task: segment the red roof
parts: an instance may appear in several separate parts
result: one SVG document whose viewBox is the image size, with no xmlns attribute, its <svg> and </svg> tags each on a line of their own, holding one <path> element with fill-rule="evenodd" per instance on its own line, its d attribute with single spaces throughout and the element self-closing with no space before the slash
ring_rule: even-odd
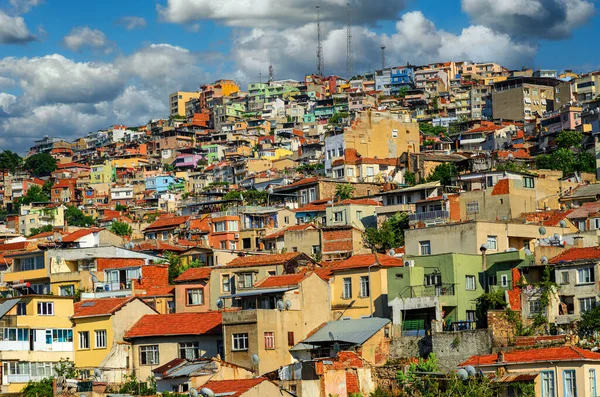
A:
<svg viewBox="0 0 600 397">
<path fill-rule="evenodd" d="M 554 210 L 548 211 L 544 211 L 525 213 L 520 214 L 519 217 L 525 219 L 526 222 L 532 222 L 541 223 L 545 226 L 558 226 L 561 220 L 564 220 L 570 213 L 575 210 L 571 210 L 563 211 Z"/>
<path fill-rule="evenodd" d="M 162 296 L 173 295 L 174 293 L 174 286 L 153 286 L 151 287 L 146 289 L 146 290 L 145 294 L 141 295 L 137 295 L 142 298 L 150 296 Z"/>
<path fill-rule="evenodd" d="M 37 247 L 37 243 L 29 241 L 23 241 L 21 242 L 20 242 L 0 244 L 0 252 L 5 251 L 11 251 L 26 250 L 33 249 L 33 247 Z"/>
<path fill-rule="evenodd" d="M 292 187 L 300 186 L 308 184 L 310 184 L 318 182 L 318 177 L 312 177 L 308 178 L 304 178 L 300 180 L 285 186 L 282 186 L 282 188 L 285 187 L 286 189 Z"/>
<path fill-rule="evenodd" d="M 342 261 L 334 262 L 336 263 L 329 267 L 333 271 L 351 269 L 360 268 L 364 268 L 372 265 L 377 263 L 377 261 L 374 254 L 362 254 L 360 255 L 354 255 L 347 259 Z M 403 260 L 386 255 L 382 254 L 378 254 L 377 258 L 382 267 L 396 267 L 403 266 Z"/>
<path fill-rule="evenodd" d="M 145 315 L 131 328 L 125 334 L 125 338 L 183 335 L 198 335 L 222 333 L 222 316 L 221 312 L 213 311 L 214 312 L 196 313 L 182 313 L 151 315 Z"/>
<path fill-rule="evenodd" d="M 57 168 L 59 169 L 74 168 L 84 168 L 89 169 L 90 167 L 86 165 L 72 162 L 71 163 L 57 164 Z"/>
<path fill-rule="evenodd" d="M 133 248 L 133 250 L 140 251 L 158 251 L 165 252 L 163 251 L 178 252 L 182 252 L 187 250 L 187 248 L 163 242 L 159 240 L 154 240 L 152 241 L 147 241 L 136 244 Z"/>
<path fill-rule="evenodd" d="M 504 353 L 504 364 L 528 363 L 556 361 L 576 361 L 587 360 L 600 361 L 600 353 L 598 353 L 572 346 L 562 346 L 560 347 L 555 347 L 513 351 Z M 498 353 L 488 355 L 474 356 L 463 362 L 460 366 L 474 365 L 473 366 L 498 364 Z"/>
<path fill-rule="evenodd" d="M 209 279 L 212 269 L 211 267 L 199 267 L 197 268 L 190 268 L 185 271 L 174 280 L 176 282 L 192 281 Z"/>
<path fill-rule="evenodd" d="M 272 265 L 276 265 L 285 263 L 305 254 L 294 252 L 289 253 L 278 254 L 262 255 L 257 255 L 240 257 L 236 258 L 227 264 L 228 267 L 244 267 L 253 266 Z"/>
<path fill-rule="evenodd" d="M 296 225 L 290 226 L 286 228 L 281 229 L 275 232 L 270 234 L 263 237 L 263 240 L 268 239 L 273 239 L 281 237 L 283 237 L 286 231 L 300 231 L 305 230 L 311 228 L 316 229 L 314 225 L 311 223 L 305 223 L 307 224 Z"/>
<path fill-rule="evenodd" d="M 348 199 L 337 202 L 330 204 L 325 205 L 329 207 L 341 205 L 348 205 L 352 204 L 357 205 L 365 205 L 378 206 L 382 206 L 382 203 L 375 200 L 369 199 Z"/>
<path fill-rule="evenodd" d="M 160 218 L 145 228 L 144 230 L 158 229 L 169 228 L 175 228 L 188 221 L 189 216 L 174 216 L 176 217 L 171 216 L 171 217 Z"/>
<path fill-rule="evenodd" d="M 575 248 L 571 248 L 564 251 L 550 260 L 549 263 L 553 264 L 557 264 L 563 262 L 567 262 L 583 260 L 590 259 L 600 259 L 600 247 L 584 247 L 580 248 L 576 247 Z"/>
<path fill-rule="evenodd" d="M 107 269 L 114 269 L 134 267 L 138 267 L 144 265 L 145 261 L 144 259 L 132 258 L 97 258 L 97 267 L 98 271 L 103 271 Z"/>
<path fill-rule="evenodd" d="M 104 229 L 100 228 L 87 228 L 85 229 L 81 229 L 74 232 L 62 238 L 62 242 L 75 242 L 79 239 L 88 235 L 92 233 L 95 233 L 100 231 Z"/>
<path fill-rule="evenodd" d="M 229 397 L 240 397 L 249 390 L 255 387 L 261 383 L 268 380 L 264 378 L 255 378 L 253 379 L 225 380 L 217 381 L 210 381 L 204 384 L 201 388 L 207 388 L 213 391 L 217 395 L 225 395 Z"/>
<path fill-rule="evenodd" d="M 493 190 L 491 194 L 492 196 L 497 195 L 502 195 L 509 194 L 509 180 L 507 179 L 501 179 L 494 185 Z"/>
<path fill-rule="evenodd" d="M 280 287 L 293 286 L 298 285 L 307 275 L 304 273 L 299 273 L 297 274 L 282 275 L 274 276 L 270 276 L 265 278 L 257 283 L 255 287 L 268 288 Z"/>
<path fill-rule="evenodd" d="M 133 297 L 126 297 L 122 298 L 106 298 L 90 300 L 83 300 L 74 304 L 74 313 L 73 318 L 77 318 L 95 316 L 106 316 L 114 313 L 126 304 L 137 298 Z"/>
<path fill-rule="evenodd" d="M 302 207 L 294 210 L 294 212 L 314 212 L 325 211 L 325 208 L 328 202 L 329 201 L 333 199 L 324 199 L 322 200 L 317 200 L 313 201 Z"/>
</svg>

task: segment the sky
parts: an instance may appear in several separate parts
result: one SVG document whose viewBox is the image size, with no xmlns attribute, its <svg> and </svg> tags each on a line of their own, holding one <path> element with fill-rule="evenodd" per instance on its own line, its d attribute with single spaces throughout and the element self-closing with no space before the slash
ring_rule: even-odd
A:
<svg viewBox="0 0 600 397">
<path fill-rule="evenodd" d="M 600 34 L 597 0 L 155 0 L 115 0 L 93 1 L 69 0 L 0 0 L 0 148 L 25 152 L 34 141 L 46 135 L 72 139 L 115 124 L 135 126 L 145 124 L 149 119 L 168 116 L 168 94 L 177 90 L 192 91 L 219 78 L 233 78 L 244 86 L 250 81 L 266 80 L 269 64 L 273 65 L 276 79 L 302 79 L 304 75 L 316 72 L 317 4 L 320 10 L 325 73 L 346 76 L 346 26 L 350 20 L 353 52 L 352 62 L 354 75 L 381 67 L 381 46 L 386 45 L 386 64 L 422 64 L 449 60 L 494 61 L 510 68 L 532 67 L 583 72 L 600 69 L 600 53 L 592 43 Z"/>
</svg>

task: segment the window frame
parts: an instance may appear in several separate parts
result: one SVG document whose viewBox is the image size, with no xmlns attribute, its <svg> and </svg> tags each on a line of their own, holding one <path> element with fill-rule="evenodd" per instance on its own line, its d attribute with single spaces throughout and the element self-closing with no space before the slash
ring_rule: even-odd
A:
<svg viewBox="0 0 600 397">
<path fill-rule="evenodd" d="M 476 277 L 473 275 L 465 275 L 465 290 L 470 291 L 474 291 L 477 289 L 476 282 Z M 472 288 L 471 286 L 472 283 Z"/>
<path fill-rule="evenodd" d="M 105 349 L 107 346 L 107 331 L 105 330 L 95 330 L 94 333 L 95 339 L 94 337 L 95 345 L 95 349 Z M 102 345 L 98 343 L 100 338 L 101 343 L 103 338 L 103 340 L 104 344 Z"/>
<path fill-rule="evenodd" d="M 265 350 L 273 350 L 276 348 L 275 345 L 275 333 L 272 331 L 265 331 L 264 334 L 264 346 Z"/>
<path fill-rule="evenodd" d="M 192 288 L 186 289 L 186 306 L 200 306 L 204 305 L 205 301 L 204 300 L 204 290 L 203 286 L 198 288 Z M 190 295 L 194 293 L 200 297 L 200 303 L 191 303 L 190 298 L 194 296 Z"/>
<path fill-rule="evenodd" d="M 577 387 L 576 374 L 576 370 L 572 369 L 566 369 L 564 370 L 563 371 L 563 393 L 565 397 L 577 397 Z M 567 373 L 573 377 L 569 377 L 572 381 L 572 389 L 568 391 L 571 394 L 567 394 Z"/>
<path fill-rule="evenodd" d="M 196 360 L 200 358 L 200 346 L 198 341 L 192 342 L 182 342 L 178 343 L 178 350 L 179 358 L 191 360 Z M 192 352 L 192 358 L 188 357 L 188 352 Z"/>
<path fill-rule="evenodd" d="M 555 372 L 552 370 L 545 370 L 540 373 L 541 378 L 541 382 L 540 382 L 542 397 L 556 397 L 555 382 Z M 548 382 L 549 387 L 547 391 L 544 387 L 544 382 Z M 551 375 L 546 378 L 545 379 L 545 375 Z"/>
<path fill-rule="evenodd" d="M 431 241 L 429 240 L 422 240 L 424 241 L 419 241 L 419 249 L 420 255 L 424 256 L 428 256 L 431 255 Z M 423 248 L 426 248 L 426 251 L 425 249 Z"/>
<path fill-rule="evenodd" d="M 159 354 L 159 345 L 143 345 L 139 347 L 139 361 L 140 365 L 159 365 L 160 361 Z M 150 356 L 153 360 L 147 360 Z M 143 356 L 145 360 L 142 359 Z"/>
<path fill-rule="evenodd" d="M 494 251 L 498 250 L 498 240 L 497 236 L 493 235 L 488 235 L 487 238 L 487 246 L 488 250 L 494 250 Z"/>
<path fill-rule="evenodd" d="M 53 316 L 54 314 L 54 302 L 53 302 L 39 301 L 41 302 L 37 302 L 37 315 L 40 316 Z"/>
<path fill-rule="evenodd" d="M 351 277 L 347 277 L 342 279 L 343 284 L 342 295 L 342 299 L 352 299 L 352 293 L 353 295 L 352 286 L 352 279 Z"/>
<path fill-rule="evenodd" d="M 370 283 L 369 276 L 360 276 L 360 296 L 361 298 L 365 298 L 370 297 Z"/>
<path fill-rule="evenodd" d="M 578 269 L 577 270 L 577 279 L 578 285 L 593 284 L 595 281 L 595 274 L 594 267 L 592 266 L 590 267 L 586 267 Z M 581 279 L 584 278 L 584 280 Z M 584 277 L 581 276 L 583 275 Z"/>
<path fill-rule="evenodd" d="M 89 331 L 79 331 L 78 334 L 78 349 L 81 350 L 89 350 L 90 346 Z M 86 343 L 81 343 L 84 342 Z"/>
<path fill-rule="evenodd" d="M 232 336 L 232 351 L 248 351 L 249 339 L 249 334 L 247 333 L 233 333 Z"/>
</svg>

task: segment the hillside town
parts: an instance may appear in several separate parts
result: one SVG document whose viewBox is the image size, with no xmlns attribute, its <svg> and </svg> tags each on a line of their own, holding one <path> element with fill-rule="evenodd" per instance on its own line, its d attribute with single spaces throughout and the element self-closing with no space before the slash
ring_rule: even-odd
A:
<svg viewBox="0 0 600 397">
<path fill-rule="evenodd" d="M 244 86 L 233 80 L 218 80 L 190 92 L 176 91 L 164 99 L 171 111 L 141 125 L 111 125 L 99 131 L 83 131 L 76 140 L 46 135 L 32 142 L 26 154 L 5 146 L 0 153 L 0 396 L 60 395 L 95 396 L 240 396 L 352 397 L 485 395 L 492 396 L 596 397 L 600 367 L 600 184 L 598 178 L 600 151 L 600 73 L 521 68 L 514 71 L 494 62 L 450 61 L 423 65 L 400 65 L 350 77 L 306 75 L 304 80 L 276 79 L 272 67 L 268 78 Z M 445 391 L 427 395 L 427 388 Z"/>
</svg>

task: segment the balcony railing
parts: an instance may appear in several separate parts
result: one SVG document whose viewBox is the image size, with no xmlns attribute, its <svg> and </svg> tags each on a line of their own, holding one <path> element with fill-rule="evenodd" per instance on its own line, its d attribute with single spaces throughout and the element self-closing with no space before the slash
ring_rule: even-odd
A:
<svg viewBox="0 0 600 397">
<path fill-rule="evenodd" d="M 424 297 L 447 296 L 455 296 L 455 291 L 454 284 L 446 283 L 438 285 L 427 285 L 411 286 L 409 291 L 406 292 L 410 295 L 405 297 L 415 298 Z"/>
<path fill-rule="evenodd" d="M 435 219 L 444 219 L 449 217 L 449 211 L 441 210 L 437 210 L 439 211 L 432 211 L 422 212 L 411 214 L 409 216 L 409 221 L 417 221 L 415 222 Z"/>
</svg>

